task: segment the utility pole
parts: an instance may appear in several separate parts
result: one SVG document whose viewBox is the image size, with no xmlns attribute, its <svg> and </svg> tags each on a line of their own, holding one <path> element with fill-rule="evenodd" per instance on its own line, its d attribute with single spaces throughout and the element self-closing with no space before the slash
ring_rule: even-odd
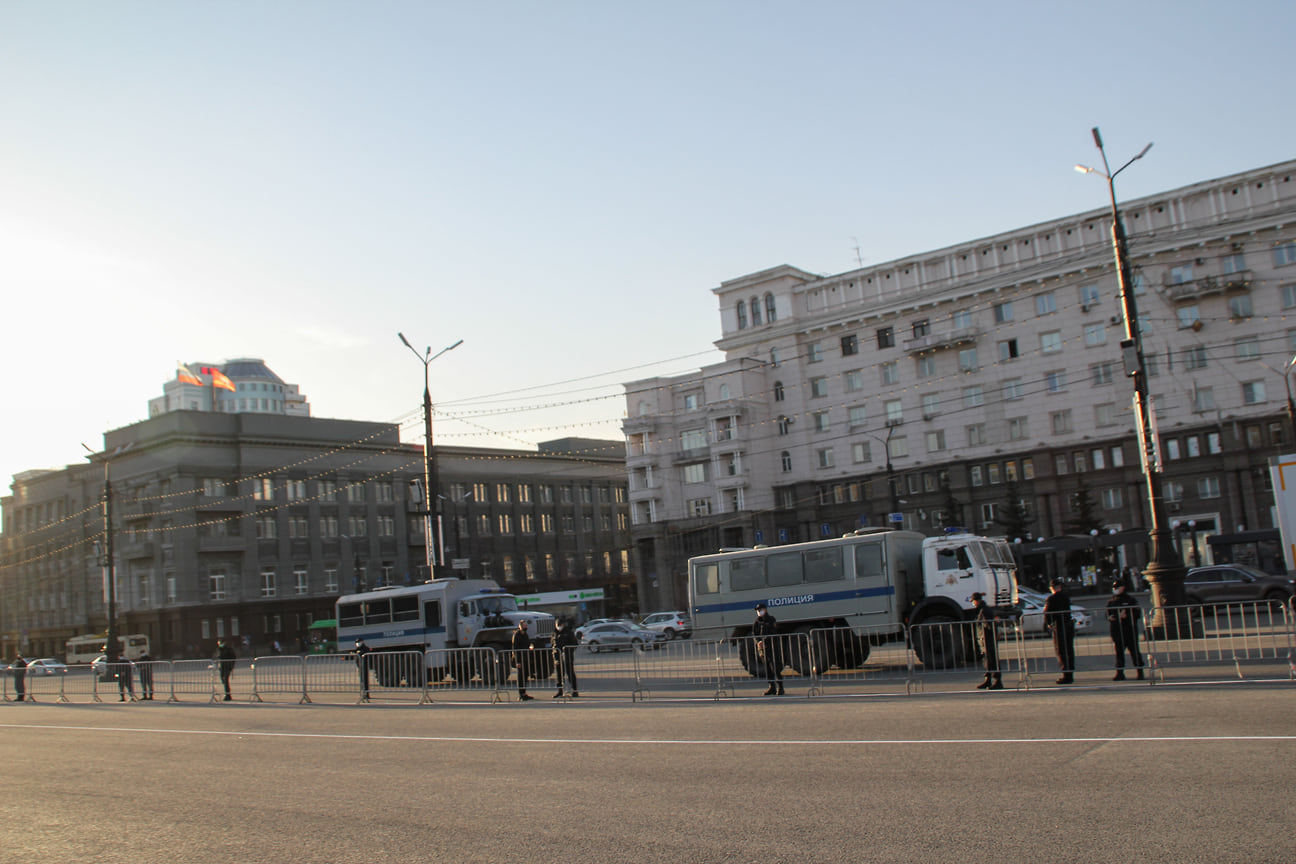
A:
<svg viewBox="0 0 1296 864">
<path fill-rule="evenodd" d="M 107 452 L 103 455 L 104 465 L 104 486 L 101 498 L 103 506 L 104 522 L 104 537 L 103 556 L 101 560 L 106 586 L 108 607 L 105 652 L 109 660 L 114 658 L 119 647 L 116 620 L 116 590 L 114 552 L 114 537 L 112 517 L 112 497 L 110 481 L 110 463 Z M 83 444 L 84 448 L 93 455 L 95 451 Z"/>
<path fill-rule="evenodd" d="M 1184 586 L 1186 570 L 1167 521 L 1161 482 L 1159 443 L 1155 434 L 1155 416 L 1148 390 L 1147 373 L 1127 242 L 1114 188 L 1114 179 L 1123 170 L 1146 154 L 1151 147 L 1151 143 L 1114 172 L 1110 170 L 1099 129 L 1092 128 L 1093 141 L 1103 157 L 1103 171 L 1080 165 L 1075 168 L 1082 173 L 1097 173 L 1107 179 L 1111 206 L 1112 236 L 1126 337 L 1121 343 L 1125 373 L 1134 383 L 1134 406 L 1150 519 L 1151 560 L 1143 574 L 1152 590 L 1153 616 L 1149 624 L 1155 628 L 1165 628 L 1167 624 L 1165 608 L 1179 607 L 1178 612 L 1184 612 L 1187 601 Z M 1187 624 L 1186 615 L 1174 614 L 1178 624 Z"/>
</svg>

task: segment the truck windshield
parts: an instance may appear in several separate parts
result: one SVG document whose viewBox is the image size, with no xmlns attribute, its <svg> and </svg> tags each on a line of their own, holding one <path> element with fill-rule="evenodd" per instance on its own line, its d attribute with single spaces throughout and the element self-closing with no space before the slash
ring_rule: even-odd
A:
<svg viewBox="0 0 1296 864">
<path fill-rule="evenodd" d="M 511 596 L 502 596 L 486 598 L 480 601 L 480 606 L 483 614 L 492 615 L 517 611 L 517 606 L 516 599 Z"/>
<path fill-rule="evenodd" d="M 983 541 L 976 541 L 971 546 L 973 557 L 978 566 L 1013 566 L 1014 563 L 1006 544 L 1001 544 Z"/>
</svg>

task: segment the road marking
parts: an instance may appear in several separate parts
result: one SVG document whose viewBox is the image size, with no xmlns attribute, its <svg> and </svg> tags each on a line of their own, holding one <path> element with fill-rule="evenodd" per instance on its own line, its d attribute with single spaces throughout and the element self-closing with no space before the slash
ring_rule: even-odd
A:
<svg viewBox="0 0 1296 864">
<path fill-rule="evenodd" d="M 373 741 L 397 741 L 443 743 L 564 744 L 598 745 L 759 746 L 836 746 L 933 745 L 1059 744 L 1194 742 L 1259 742 L 1296 741 L 1296 735 L 1142 736 L 1120 737 L 966 738 L 894 739 L 674 739 L 652 738 L 568 738 L 392 735 L 175 729 L 23 724 L 0 724 L 0 728 L 58 731 L 165 734 L 254 738 L 286 738 Z"/>
</svg>

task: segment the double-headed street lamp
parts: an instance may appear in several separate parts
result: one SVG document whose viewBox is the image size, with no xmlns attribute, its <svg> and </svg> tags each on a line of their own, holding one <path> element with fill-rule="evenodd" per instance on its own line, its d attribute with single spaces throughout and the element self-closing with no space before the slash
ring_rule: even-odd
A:
<svg viewBox="0 0 1296 864">
<path fill-rule="evenodd" d="M 432 424 L 432 408 L 428 368 L 431 362 L 447 352 L 456 348 L 463 343 L 462 338 L 433 355 L 429 345 L 421 355 L 403 335 L 398 332 L 399 340 L 411 350 L 424 366 L 425 387 L 423 397 L 425 436 L 424 471 L 424 526 L 426 557 L 429 579 L 437 578 L 438 568 L 444 566 L 441 532 L 440 497 L 437 493 L 435 457 L 433 451 Z M 436 549 L 434 554 L 432 526 L 432 518 L 434 501 L 437 515 Z"/>
<path fill-rule="evenodd" d="M 1114 178 L 1149 151 L 1151 143 L 1115 171 L 1111 171 L 1098 127 L 1092 129 L 1093 141 L 1102 155 L 1104 171 L 1077 164 L 1076 171 L 1098 174 L 1107 179 L 1111 206 L 1112 235 L 1126 337 L 1121 343 L 1125 374 L 1134 380 L 1134 405 L 1151 521 L 1149 532 L 1151 544 L 1151 561 L 1143 573 L 1152 590 L 1152 602 L 1156 610 L 1151 625 L 1163 628 L 1166 623 L 1160 610 L 1170 607 L 1182 607 L 1187 603 L 1184 588 L 1185 568 L 1168 525 L 1160 482 L 1158 443 L 1154 431 L 1154 410 L 1149 397 L 1146 367 L 1125 232 L 1120 216 L 1114 185 Z"/>
</svg>

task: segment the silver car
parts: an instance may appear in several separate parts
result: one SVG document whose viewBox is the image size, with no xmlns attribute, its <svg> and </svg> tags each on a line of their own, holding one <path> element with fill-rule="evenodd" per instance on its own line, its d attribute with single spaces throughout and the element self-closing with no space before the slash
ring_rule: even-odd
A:
<svg viewBox="0 0 1296 864">
<path fill-rule="evenodd" d="M 1021 615 L 1017 623 L 1018 631 L 1024 635 L 1038 635 L 1046 633 L 1043 610 L 1048 595 L 1019 586 L 1018 592 L 1021 603 Z M 1093 627 L 1093 616 L 1087 608 L 1073 602 L 1071 606 L 1073 620 L 1077 632 L 1086 632 Z"/>
<path fill-rule="evenodd" d="M 591 652 L 596 653 L 602 650 L 612 650 L 659 647 L 665 637 L 660 633 L 631 622 L 618 621 L 599 624 L 587 628 L 580 640 Z"/>
</svg>

